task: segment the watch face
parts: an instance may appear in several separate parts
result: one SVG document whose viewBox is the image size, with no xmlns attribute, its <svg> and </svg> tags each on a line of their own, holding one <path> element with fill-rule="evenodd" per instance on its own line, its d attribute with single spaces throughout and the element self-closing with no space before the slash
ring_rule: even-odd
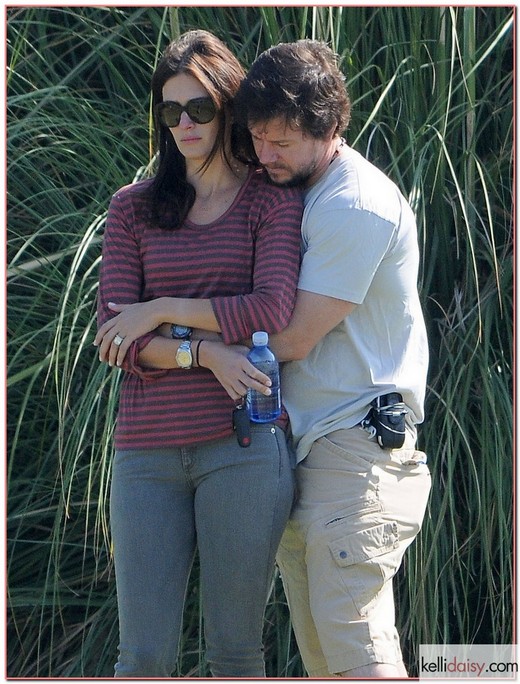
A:
<svg viewBox="0 0 520 684">
<path fill-rule="evenodd" d="M 187 369 L 191 368 L 193 360 L 192 355 L 191 348 L 191 344 L 189 341 L 185 341 L 180 344 L 178 349 L 176 353 L 176 360 L 179 367 Z"/>
<path fill-rule="evenodd" d="M 171 328 L 172 336 L 175 339 L 185 339 L 190 337 L 192 331 L 191 327 L 173 324 Z"/>
<path fill-rule="evenodd" d="M 190 368 L 192 361 L 192 357 L 191 352 L 182 350 L 177 352 L 176 360 L 179 366 L 183 368 Z"/>
</svg>

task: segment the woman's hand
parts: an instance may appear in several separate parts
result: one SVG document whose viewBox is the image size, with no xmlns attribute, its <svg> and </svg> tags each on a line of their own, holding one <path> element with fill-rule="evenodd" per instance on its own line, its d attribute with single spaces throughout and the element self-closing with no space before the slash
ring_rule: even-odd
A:
<svg viewBox="0 0 520 684">
<path fill-rule="evenodd" d="M 121 365 L 132 342 L 156 328 L 161 324 L 158 300 L 154 300 L 147 302 L 140 302 L 132 304 L 117 304 L 110 302 L 108 305 L 111 310 L 119 313 L 101 326 L 94 340 L 94 345 L 99 347 L 99 357 L 100 361 L 119 366 Z"/>
<path fill-rule="evenodd" d="M 249 387 L 267 395 L 271 394 L 270 386 L 271 382 L 269 377 L 254 367 L 246 357 L 249 351 L 249 347 L 237 345 L 226 345 L 220 342 L 210 341 L 205 339 L 200 342 L 199 353 L 199 359 L 200 365 L 209 368 L 234 402 L 241 400 L 246 394 Z"/>
</svg>

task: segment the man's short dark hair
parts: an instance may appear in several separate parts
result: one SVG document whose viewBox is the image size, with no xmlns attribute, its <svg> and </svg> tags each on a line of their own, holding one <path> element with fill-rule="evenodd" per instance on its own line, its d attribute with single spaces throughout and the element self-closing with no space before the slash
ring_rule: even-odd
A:
<svg viewBox="0 0 520 684">
<path fill-rule="evenodd" d="M 268 49 L 256 59 L 240 87 L 235 100 L 235 120 L 239 126 L 246 127 L 281 116 L 289 126 L 300 128 L 305 134 L 318 139 L 325 139 L 331 133 L 341 135 L 348 125 L 350 118 L 350 102 L 343 75 L 339 70 L 335 53 L 323 42 L 305 39 L 292 43 L 282 43 Z"/>
</svg>

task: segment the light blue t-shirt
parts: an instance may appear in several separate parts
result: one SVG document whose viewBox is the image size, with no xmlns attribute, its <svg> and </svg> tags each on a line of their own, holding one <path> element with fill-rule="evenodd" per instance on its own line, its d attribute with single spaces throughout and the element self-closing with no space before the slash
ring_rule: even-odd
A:
<svg viewBox="0 0 520 684">
<path fill-rule="evenodd" d="M 409 410 L 409 419 L 414 423 L 422 422 L 428 359 L 427 337 L 417 289 L 419 255 L 415 217 L 404 197 L 389 178 L 354 150 L 344 145 L 340 153 L 317 183 L 306 192 L 302 228 L 302 265 L 298 289 L 352 302 L 359 306 L 321 340 L 305 359 L 282 364 L 282 398 L 288 410 L 299 461 L 306 456 L 315 440 L 337 429 L 354 427 L 366 416 L 375 397 L 389 392 L 400 391 Z"/>
</svg>

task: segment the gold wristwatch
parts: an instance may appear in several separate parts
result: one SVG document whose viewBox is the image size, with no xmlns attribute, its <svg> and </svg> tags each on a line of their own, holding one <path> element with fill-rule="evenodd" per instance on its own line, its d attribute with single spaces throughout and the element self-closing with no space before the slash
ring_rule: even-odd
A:
<svg viewBox="0 0 520 684">
<path fill-rule="evenodd" d="M 190 369 L 192 366 L 193 360 L 191 348 L 191 341 L 185 339 L 179 346 L 176 353 L 176 359 L 177 365 L 181 368 L 186 369 Z"/>
</svg>

